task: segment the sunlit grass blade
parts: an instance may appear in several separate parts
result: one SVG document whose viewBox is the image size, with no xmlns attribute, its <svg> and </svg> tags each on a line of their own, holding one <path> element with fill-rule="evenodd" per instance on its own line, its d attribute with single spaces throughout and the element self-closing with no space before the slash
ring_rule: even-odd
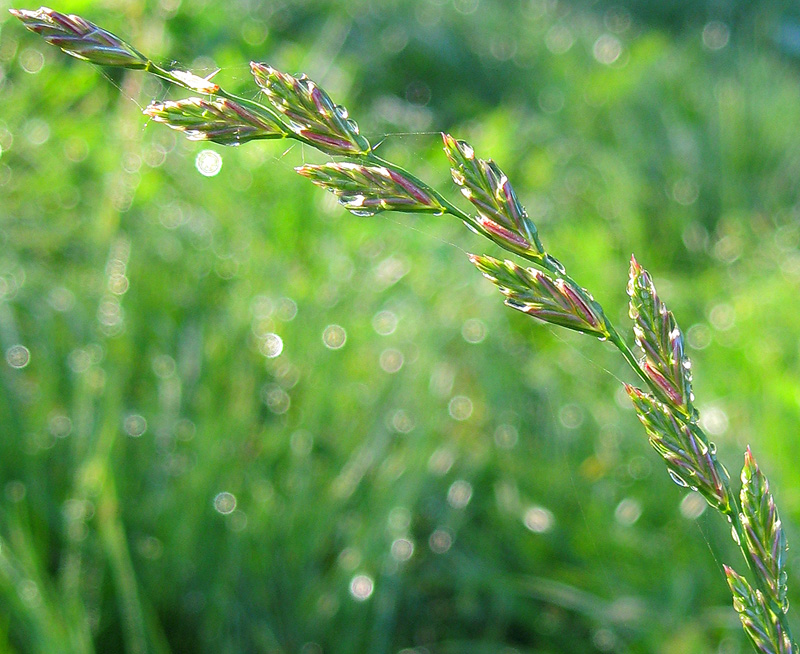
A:
<svg viewBox="0 0 800 654">
<path fill-rule="evenodd" d="M 683 335 L 675 320 L 673 315 L 659 298 L 649 273 L 640 266 L 632 256 L 627 292 L 630 297 L 629 314 L 634 321 L 634 333 L 637 345 L 644 351 L 643 369 L 659 392 L 659 399 L 676 409 L 689 418 L 693 418 L 695 413 L 692 404 L 693 396 L 691 388 L 691 364 L 684 352 L 684 342 Z"/>
<path fill-rule="evenodd" d="M 64 14 L 46 7 L 42 7 L 35 11 L 11 9 L 11 13 L 23 22 L 28 29 L 40 35 L 46 42 L 59 48 L 69 55 L 95 64 L 107 66 L 118 66 L 133 69 L 144 69 L 149 60 L 122 39 L 79 16 Z"/>
<path fill-rule="evenodd" d="M 638 416 L 644 426 L 652 446 L 665 460 L 670 476 L 678 485 L 691 488 L 700 492 L 709 504 L 725 514 L 731 514 L 732 504 L 729 495 L 729 476 L 724 467 L 717 461 L 713 448 L 707 441 L 697 425 L 678 419 L 671 411 L 669 407 L 650 395 L 630 385 L 626 385 L 626 390 L 632 401 Z"/>
<path fill-rule="evenodd" d="M 306 165 L 298 167 L 296 171 L 317 185 L 334 193 L 342 205 L 356 215 L 367 216 L 386 210 L 402 211 L 413 213 L 442 213 L 444 208 L 433 195 L 410 179 L 399 173 L 381 166 L 371 166 L 348 162 L 319 165 Z"/>
<path fill-rule="evenodd" d="M 588 293 L 564 279 L 554 279 L 539 270 L 522 267 L 508 260 L 502 261 L 489 256 L 470 255 L 470 259 L 487 278 L 495 284 L 506 297 L 505 303 L 509 306 L 546 322 L 605 338 L 609 335 L 604 315 Z"/>
<path fill-rule="evenodd" d="M 335 104 L 326 92 L 314 82 L 304 75 L 297 77 L 281 72 L 263 63 L 251 62 L 251 70 L 256 82 L 262 89 L 273 107 L 287 118 L 293 131 L 321 150 L 330 154 L 345 155 L 359 155 L 368 153 L 371 149 L 368 140 L 360 135 L 357 124 L 348 117 L 347 111 L 343 106 Z"/>
<path fill-rule="evenodd" d="M 259 115 L 247 108 L 233 101 L 224 98 L 209 100 L 198 98 L 190 98 L 183 100 L 151 103 L 143 112 L 156 121 L 183 132 L 191 140 L 207 140 L 223 145 L 237 145 L 251 140 L 283 138 L 287 135 L 280 126 L 267 115 Z"/>
</svg>

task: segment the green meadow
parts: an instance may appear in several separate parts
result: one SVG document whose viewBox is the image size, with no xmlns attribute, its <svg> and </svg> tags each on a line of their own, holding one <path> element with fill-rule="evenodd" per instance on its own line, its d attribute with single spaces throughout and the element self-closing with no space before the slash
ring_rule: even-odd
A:
<svg viewBox="0 0 800 654">
<path fill-rule="evenodd" d="M 466 253 L 504 254 L 451 217 L 392 213 L 355 217 L 293 170 L 329 158 L 298 143 L 266 140 L 233 148 L 192 141 L 141 114 L 149 102 L 188 96 L 140 72 L 98 68 L 67 56 L 24 29 L 0 2 L 0 654 L 247 654 L 745 654 L 749 651 L 721 566 L 745 567 L 725 522 L 696 494 L 673 483 L 639 423 L 621 383 L 638 381 L 615 349 L 596 339 L 538 322 L 503 305 L 501 295 L 471 264 Z M 685 335 L 701 422 L 737 485 L 748 443 L 771 483 L 789 541 L 789 590 L 793 608 L 800 604 L 800 8 L 787 2 L 494 0 L 146 0 L 65 0 L 53 9 L 82 16 L 120 35 L 159 62 L 206 76 L 244 97 L 258 97 L 247 62 L 260 60 L 289 73 L 305 72 L 344 105 L 384 158 L 400 164 L 467 209 L 451 179 L 439 132 L 462 138 L 503 167 L 546 246 L 595 297 L 631 344 L 626 289 L 631 252 L 647 268 Z"/>
</svg>

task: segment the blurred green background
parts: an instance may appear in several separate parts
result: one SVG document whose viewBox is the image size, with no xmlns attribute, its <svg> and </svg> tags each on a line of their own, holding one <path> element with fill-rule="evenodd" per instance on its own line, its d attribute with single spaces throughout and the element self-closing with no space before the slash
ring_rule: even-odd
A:
<svg viewBox="0 0 800 654">
<path fill-rule="evenodd" d="M 293 172 L 293 165 L 323 156 L 276 141 L 231 149 L 189 142 L 159 124 L 148 124 L 139 109 L 152 100 L 183 96 L 140 74 L 98 70 L 47 46 L 6 13 L 1 0 L 0 31 L 0 652 L 499 654 L 748 652 L 721 571 L 722 561 L 743 568 L 722 520 L 670 481 L 622 393 L 619 380 L 634 381 L 618 355 L 593 339 L 546 327 L 502 306 L 500 294 L 474 270 L 462 251 L 499 252 L 451 219 L 394 215 L 357 219 Z M 800 601 L 800 311 L 800 6 L 790 2 L 696 1 L 285 0 L 281 1 L 127 0 L 123 2 L 65 1 L 53 8 L 82 15 L 124 37 L 158 60 L 215 77 L 224 87 L 255 98 L 246 62 L 254 58 L 290 72 L 305 71 L 348 108 L 381 152 L 457 199 L 437 132 L 448 129 L 505 168 L 547 246 L 629 334 L 625 289 L 630 252 L 649 269 L 687 336 L 702 421 L 735 479 L 748 442 L 771 480 L 791 544 L 790 592 Z M 215 160 L 205 149 L 221 154 L 222 167 L 210 178 L 197 171 Z"/>
</svg>

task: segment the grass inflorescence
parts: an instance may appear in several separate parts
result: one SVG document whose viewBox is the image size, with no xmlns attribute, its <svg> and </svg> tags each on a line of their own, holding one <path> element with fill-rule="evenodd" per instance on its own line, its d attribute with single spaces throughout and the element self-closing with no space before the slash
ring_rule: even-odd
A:
<svg viewBox="0 0 800 654">
<path fill-rule="evenodd" d="M 697 492 L 730 523 L 733 536 L 743 555 L 749 579 L 726 565 L 725 573 L 744 631 L 759 653 L 797 654 L 787 616 L 786 538 L 768 482 L 748 447 L 741 475 L 741 492 L 735 492 L 728 472 L 716 457 L 716 448 L 700 426 L 692 388 L 691 364 L 684 349 L 684 336 L 674 316 L 659 297 L 652 276 L 632 257 L 630 265 L 628 292 L 633 341 L 643 355 L 638 357 L 590 292 L 572 278 L 563 264 L 549 253 L 506 175 L 493 160 L 480 158 L 471 145 L 448 134 L 441 135 L 453 180 L 472 207 L 466 210 L 447 200 L 444 194 L 400 166 L 379 157 L 344 107 L 337 105 L 321 87 L 305 76 L 293 76 L 256 61 L 249 66 L 265 102 L 234 96 L 209 79 L 185 71 L 164 69 L 121 39 L 82 18 L 44 8 L 34 11 L 12 9 L 12 14 L 49 43 L 78 58 L 94 64 L 149 72 L 179 87 L 207 96 L 151 104 L 143 113 L 195 140 L 208 140 L 223 145 L 236 145 L 258 139 L 293 139 L 338 159 L 334 162 L 297 167 L 297 172 L 335 195 L 344 208 L 357 215 L 369 216 L 382 211 L 449 215 L 525 262 L 503 261 L 487 255 L 470 255 L 470 260 L 506 296 L 506 304 L 542 321 L 595 336 L 614 345 L 640 381 L 641 389 L 626 383 L 625 389 L 655 451 L 663 458 L 673 481 Z M 129 564 L 123 555 L 116 562 L 115 574 L 123 581 L 129 577 Z M 142 616 L 132 615 L 130 641 L 135 643 Z M 112 528 L 108 538 L 120 538 Z"/>
</svg>

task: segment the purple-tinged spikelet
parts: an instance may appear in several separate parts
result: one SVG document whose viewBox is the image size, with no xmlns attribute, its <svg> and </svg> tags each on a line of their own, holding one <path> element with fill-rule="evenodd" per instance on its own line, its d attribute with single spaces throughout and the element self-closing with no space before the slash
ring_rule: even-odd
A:
<svg viewBox="0 0 800 654">
<path fill-rule="evenodd" d="M 710 504 L 725 514 L 731 514 L 732 504 L 729 495 L 729 477 L 727 471 L 716 459 L 713 449 L 695 424 L 683 421 L 674 415 L 669 406 L 637 388 L 626 384 L 625 388 L 646 431 L 652 446 L 664 459 L 671 477 L 677 484 L 699 491 Z"/>
<path fill-rule="evenodd" d="M 744 630 L 756 650 L 762 654 L 793 654 L 793 646 L 777 615 L 772 611 L 760 590 L 754 590 L 746 579 L 737 573 L 730 567 L 725 565 L 724 570 L 733 598 L 733 605 L 739 616 Z"/>
<path fill-rule="evenodd" d="M 543 321 L 605 338 L 609 335 L 605 318 L 600 308 L 586 291 L 575 286 L 571 282 L 564 279 L 554 279 L 539 270 L 521 267 L 510 261 L 502 261 L 489 256 L 470 255 L 470 259 L 487 278 L 495 284 L 506 297 L 506 305 L 535 317 Z"/>
<path fill-rule="evenodd" d="M 464 141 L 457 140 L 448 134 L 442 134 L 445 153 L 450 161 L 452 178 L 460 188 L 462 195 L 470 201 L 477 210 L 477 215 L 471 224 L 476 229 L 505 248 L 518 253 L 544 259 L 545 253 L 539 240 L 535 225 L 528 217 L 523 207 L 520 203 L 507 177 L 493 161 L 477 158 L 472 147 Z"/>
<path fill-rule="evenodd" d="M 381 211 L 390 210 L 414 213 L 442 213 L 444 208 L 430 191 L 411 179 L 395 171 L 382 166 L 373 166 L 347 162 L 318 165 L 305 165 L 294 169 L 317 185 L 334 193 L 342 205 L 354 214 L 364 216 L 373 215 Z"/>
<path fill-rule="evenodd" d="M 293 132 L 322 151 L 330 154 L 350 156 L 367 154 L 370 150 L 370 144 L 359 132 L 357 124 L 349 118 L 345 108 L 334 103 L 325 91 L 314 82 L 304 75 L 297 77 L 281 72 L 263 63 L 251 62 L 251 71 L 256 82 L 276 110 L 288 119 L 289 125 Z"/>
<path fill-rule="evenodd" d="M 741 512 L 741 521 L 744 529 L 745 545 L 756 574 L 760 576 L 773 601 L 785 612 L 788 608 L 786 577 L 787 542 L 782 524 L 767 479 L 758 466 L 749 447 L 745 451 L 745 460 L 741 475 L 742 487 L 740 492 Z"/>
<path fill-rule="evenodd" d="M 234 101 L 222 98 L 207 100 L 199 98 L 189 98 L 183 100 L 151 103 L 143 112 L 154 120 L 165 124 L 171 128 L 184 132 L 189 140 L 207 140 L 223 145 L 236 145 L 255 139 L 271 139 L 285 137 L 285 132 L 277 122 L 266 114 L 258 114 Z"/>
<path fill-rule="evenodd" d="M 692 405 L 693 397 L 691 389 L 691 364 L 684 352 L 683 335 L 676 322 L 673 315 L 659 298 L 649 273 L 640 266 L 634 257 L 631 257 L 629 281 L 627 291 L 630 297 L 629 314 L 634 321 L 634 334 L 636 342 L 644 353 L 642 369 L 658 391 L 659 399 L 676 409 L 687 418 L 695 419 L 695 411 Z"/>
<path fill-rule="evenodd" d="M 75 57 L 98 65 L 122 67 L 132 69 L 144 69 L 147 65 L 148 59 L 125 41 L 79 16 L 64 14 L 46 7 L 42 7 L 35 11 L 11 9 L 10 12 L 21 21 L 30 30 L 38 34 L 48 43 L 60 48 L 66 53 Z"/>
</svg>

